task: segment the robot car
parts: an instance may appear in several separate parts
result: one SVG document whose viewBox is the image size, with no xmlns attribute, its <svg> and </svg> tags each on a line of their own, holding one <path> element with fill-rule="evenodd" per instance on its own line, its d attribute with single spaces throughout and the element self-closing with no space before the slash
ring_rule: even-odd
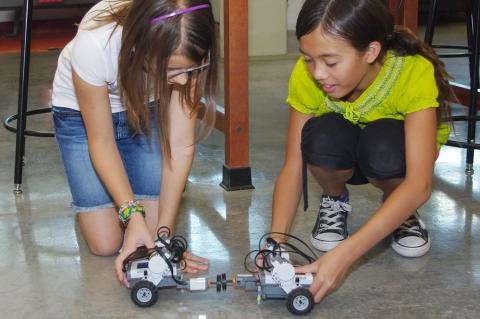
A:
<svg viewBox="0 0 480 319">
<path fill-rule="evenodd" d="M 131 299 L 138 307 L 148 307 L 154 305 L 158 299 L 158 289 L 163 288 L 169 288 L 186 289 L 190 291 L 203 291 L 208 289 L 209 283 L 206 278 L 192 278 L 187 281 L 182 280 L 182 255 L 186 251 L 187 245 L 185 239 L 180 236 L 169 237 L 167 232 L 167 235 L 159 236 L 155 243 L 156 247 L 153 249 L 149 249 L 142 247 L 138 249 L 124 261 L 124 270 L 131 288 Z M 224 274 L 222 278 L 226 278 Z"/>
<path fill-rule="evenodd" d="M 307 315 L 313 308 L 314 304 L 313 297 L 308 289 L 313 281 L 313 277 L 312 273 L 296 274 L 294 267 L 291 263 L 289 253 L 280 248 L 277 248 L 273 245 L 269 245 L 263 252 L 263 266 L 256 265 L 259 268 L 258 275 L 252 274 L 240 274 L 235 277 L 234 283 L 237 288 L 243 288 L 248 291 L 258 291 L 257 301 L 271 299 L 286 299 L 286 307 L 292 314 L 299 315 Z"/>
<path fill-rule="evenodd" d="M 159 236 L 155 243 L 156 247 L 150 250 L 145 247 L 139 248 L 124 261 L 124 270 L 131 288 L 131 299 L 138 307 L 150 307 L 158 301 L 158 290 L 164 288 L 185 289 L 191 291 L 205 291 L 214 283 L 218 292 L 226 290 L 228 284 L 232 284 L 237 288 L 243 288 L 247 291 L 256 291 L 258 304 L 261 300 L 274 299 L 286 299 L 286 307 L 293 315 L 307 315 L 312 309 L 314 304 L 312 295 L 308 289 L 313 281 L 312 273 L 296 274 L 288 252 L 283 245 L 271 241 L 266 249 L 258 250 L 262 257 L 262 265 L 256 265 L 259 271 L 251 274 L 238 274 L 231 280 L 227 280 L 225 274 L 218 275 L 215 282 L 203 277 L 191 278 L 187 281 L 182 280 L 182 268 L 184 264 L 182 257 L 187 248 L 186 240 L 180 236 L 169 237 L 169 232 L 165 235 Z"/>
</svg>

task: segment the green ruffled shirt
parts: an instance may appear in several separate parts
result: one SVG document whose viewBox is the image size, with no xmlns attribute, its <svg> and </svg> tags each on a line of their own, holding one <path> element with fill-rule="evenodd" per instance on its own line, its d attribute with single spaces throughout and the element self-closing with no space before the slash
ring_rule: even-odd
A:
<svg viewBox="0 0 480 319">
<path fill-rule="evenodd" d="M 302 113 L 317 116 L 330 112 L 335 112 L 343 114 L 344 118 L 362 127 L 371 122 L 379 119 L 388 118 L 403 120 L 407 114 L 419 111 L 428 108 L 440 106 L 437 100 L 438 90 L 434 75 L 434 68 L 430 61 L 420 55 L 410 56 L 398 56 L 389 51 L 386 59 L 379 73 L 373 83 L 353 102 L 345 102 L 331 98 L 322 91 L 309 72 L 303 57 L 298 60 L 292 73 L 289 84 L 289 93 L 287 101 L 293 108 Z M 447 142 L 451 128 L 446 124 L 440 124 L 437 129 L 436 143 L 438 148 Z"/>
</svg>

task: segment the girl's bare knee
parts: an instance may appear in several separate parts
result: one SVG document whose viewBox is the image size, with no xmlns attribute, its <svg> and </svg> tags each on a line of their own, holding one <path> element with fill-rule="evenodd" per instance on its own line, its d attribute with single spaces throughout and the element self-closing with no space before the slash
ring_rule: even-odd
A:
<svg viewBox="0 0 480 319">
<path fill-rule="evenodd" d="M 87 243 L 87 245 L 92 254 L 99 256 L 105 257 L 110 256 L 117 254 L 121 246 L 121 242 L 120 241 L 110 240 L 109 241 L 105 240 L 102 240 L 91 243 Z"/>
<path fill-rule="evenodd" d="M 109 208 L 93 212 L 82 213 L 78 215 L 79 225 L 83 236 L 87 245 L 92 253 L 99 256 L 110 256 L 117 253 L 123 241 L 123 231 L 120 226 L 117 213 L 114 209 Z"/>
<path fill-rule="evenodd" d="M 403 178 L 394 178 L 385 180 L 381 180 L 369 177 L 367 177 L 368 180 L 370 184 L 371 184 L 375 187 L 383 191 L 384 193 L 389 194 L 397 187 L 398 187 L 403 180 Z"/>
</svg>

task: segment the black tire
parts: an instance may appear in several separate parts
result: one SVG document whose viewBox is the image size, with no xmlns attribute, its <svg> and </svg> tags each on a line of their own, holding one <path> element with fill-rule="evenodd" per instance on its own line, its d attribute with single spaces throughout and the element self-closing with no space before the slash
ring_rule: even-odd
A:
<svg viewBox="0 0 480 319">
<path fill-rule="evenodd" d="M 314 304 L 313 297 L 309 290 L 302 287 L 300 287 L 293 290 L 287 295 L 286 304 L 287 308 L 292 314 L 297 315 L 305 315 L 309 313 L 313 308 Z"/>
<path fill-rule="evenodd" d="M 149 307 L 153 305 L 157 302 L 158 298 L 158 292 L 156 287 L 153 283 L 143 280 L 136 283 L 133 287 L 131 291 L 131 299 L 137 306 L 142 307 Z"/>
</svg>

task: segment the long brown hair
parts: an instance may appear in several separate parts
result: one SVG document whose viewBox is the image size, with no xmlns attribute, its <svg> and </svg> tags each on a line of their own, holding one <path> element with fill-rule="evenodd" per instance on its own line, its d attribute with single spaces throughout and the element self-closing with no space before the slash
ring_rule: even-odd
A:
<svg viewBox="0 0 480 319">
<path fill-rule="evenodd" d="M 148 106 L 151 92 L 153 92 L 156 120 L 160 123 L 158 130 L 164 154 L 168 159 L 172 158 L 169 140 L 169 107 L 172 90 L 172 86 L 168 84 L 167 71 L 170 58 L 174 52 L 181 54 L 191 61 L 199 65 L 209 60 L 210 65 L 205 71 L 192 73 L 180 91 L 181 102 L 189 108 L 190 114 L 197 114 L 202 104 L 200 100 L 202 96 L 205 98 L 201 132 L 197 141 L 205 139 L 214 127 L 216 109 L 215 96 L 217 84 L 217 48 L 214 17 L 211 8 L 191 12 L 166 19 L 155 25 L 151 25 L 152 18 L 164 15 L 182 9 L 203 4 L 210 4 L 210 0 L 109 0 L 110 8 L 94 15 L 98 26 L 113 22 L 123 27 L 119 60 L 118 79 L 121 95 L 127 111 L 129 123 L 136 131 L 150 135 L 150 112 Z"/>
<path fill-rule="evenodd" d="M 405 28 L 399 27 L 394 27 L 394 18 L 392 14 L 381 0 L 306 0 L 298 17 L 296 28 L 296 35 L 298 39 L 305 35 L 310 33 L 319 26 L 327 33 L 347 40 L 358 52 L 365 52 L 368 48 L 370 43 L 376 41 L 381 44 L 382 50 L 377 59 L 383 60 L 388 50 L 392 50 L 398 55 L 402 56 L 411 55 L 421 55 L 430 61 L 434 67 L 434 73 L 439 93 L 437 100 L 441 106 L 437 109 L 437 122 L 444 122 L 450 119 L 449 101 L 454 97 L 448 81 L 449 77 L 442 62 L 431 48 L 418 39 L 412 32 Z"/>
</svg>

